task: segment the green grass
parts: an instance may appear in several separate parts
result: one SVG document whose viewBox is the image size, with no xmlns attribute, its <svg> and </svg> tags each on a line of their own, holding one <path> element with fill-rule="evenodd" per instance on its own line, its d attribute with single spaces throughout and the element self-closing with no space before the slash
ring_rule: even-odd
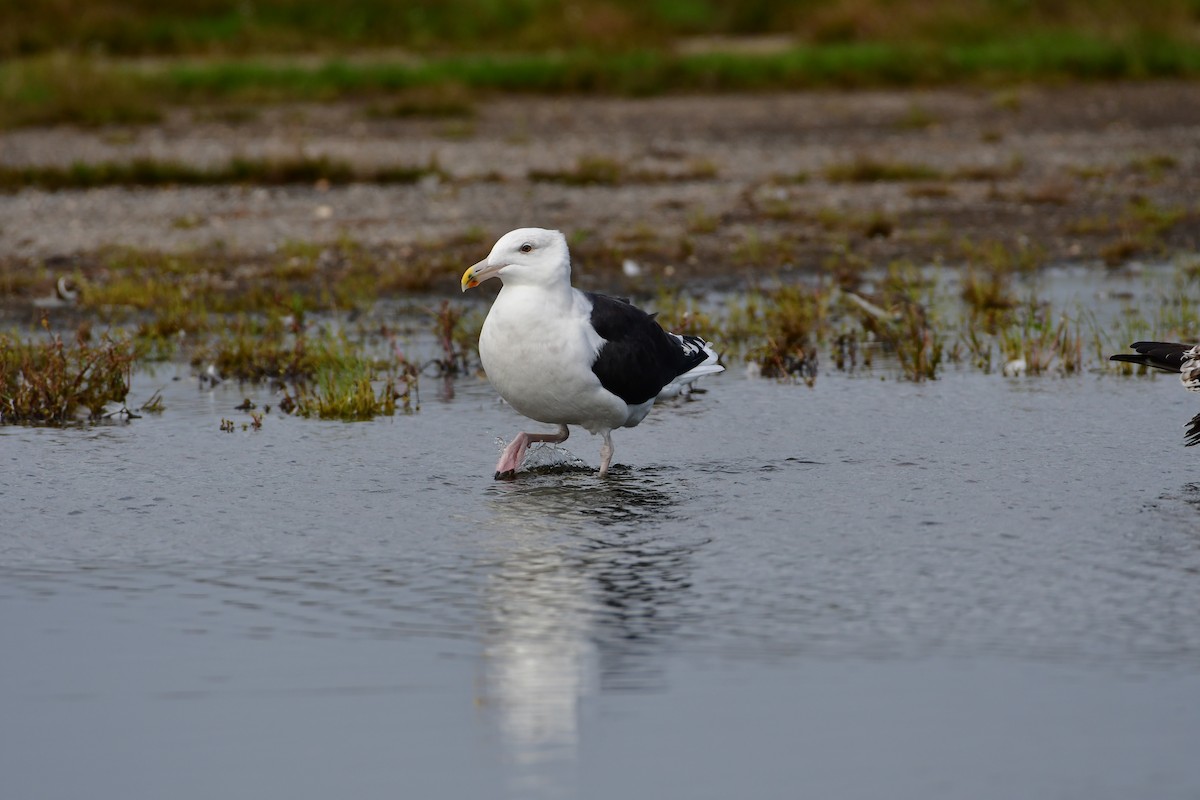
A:
<svg viewBox="0 0 1200 800">
<path fill-rule="evenodd" d="M 469 51 L 531 51 L 586 46 L 609 50 L 668 46 L 676 38 L 698 35 L 748 36 L 782 35 L 817 44 L 876 42 L 975 43 L 1047 30 L 1076 30 L 1093 35 L 1149 36 L 1175 33 L 1194 25 L 1200 14 L 1194 0 L 1148 0 L 1135 4 L 1114 0 L 1060 0 L 1034 3 L 1003 0 L 759 0 L 737 3 L 690 0 L 367 0 L 341 5 L 313 0 L 84 0 L 45 2 L 0 1 L 0 59 L 64 49 L 128 56 L 188 54 L 223 55 L 256 52 L 355 52 L 387 46 L 422 52 Z"/>
<path fill-rule="evenodd" d="M 310 99 L 450 83 L 474 89 L 548 93 L 587 92 L 634 95 L 679 91 L 775 90 L 823 86 L 901 86 L 985 79 L 1008 80 L 1027 78 L 1068 77 L 1088 79 L 1190 75 L 1200 73 L 1200 47 L 1170 40 L 1118 42 L 1067 34 L 937 47 L 918 44 L 857 43 L 802 46 L 776 53 L 756 54 L 720 52 L 678 55 L 661 49 L 609 53 L 584 50 L 561 52 L 437 57 L 414 63 L 403 61 L 355 62 L 333 59 L 313 67 L 249 61 L 200 62 L 172 67 L 152 77 L 151 85 L 172 96 L 222 97 L 287 95 Z"/>
<path fill-rule="evenodd" d="M 244 382 L 273 381 L 287 392 L 280 408 L 300 416 L 353 421 L 393 415 L 399 410 L 409 414 L 417 408 L 418 368 L 393 351 L 393 357 L 381 358 L 370 355 L 364 342 L 324 327 L 309 329 L 302 315 L 285 320 L 277 315 L 241 316 L 229 323 L 221 334 L 193 351 L 191 365 L 200 373 L 212 366 L 223 379 Z"/>
<path fill-rule="evenodd" d="M 235 158 L 224 164 L 212 167 L 199 167 L 179 162 L 150 159 L 138 159 L 127 162 L 76 162 L 66 167 L 48 166 L 0 167 L 0 191 L 12 191 L 29 187 L 53 190 L 69 188 L 91 188 L 116 185 L 139 186 L 245 184 L 268 185 L 325 182 L 333 185 L 355 182 L 390 183 L 413 183 L 429 174 L 442 174 L 435 164 L 423 167 L 406 165 L 369 169 L 355 168 L 346 162 L 322 156 L 287 159 L 257 159 Z"/>
<path fill-rule="evenodd" d="M 606 50 L 589 47 L 460 55 L 444 54 L 418 58 L 378 55 L 352 59 L 329 55 L 313 61 L 225 56 L 213 59 L 172 59 L 154 64 L 59 54 L 12 60 L 0 66 L 0 128 L 64 122 L 87 125 L 154 121 L 173 105 L 330 100 L 373 97 L 376 113 L 467 114 L 476 92 L 585 93 L 637 96 L 677 92 L 765 91 L 825 87 L 901 86 L 1067 79 L 1089 80 L 1200 76 L 1200 46 L 1189 40 L 1163 36 L 1116 39 L 1076 32 L 1041 32 L 977 42 L 841 42 L 801 45 L 776 52 L 679 52 L 664 46 L 630 50 Z M 433 102 L 440 92 L 448 98 L 444 104 Z"/>
<path fill-rule="evenodd" d="M 1001 332 L 1000 339 L 1001 350 L 1008 363 L 1018 362 L 1024 365 L 1022 372 L 1027 375 L 1039 375 L 1054 371 L 1058 374 L 1069 374 L 1081 371 L 1083 356 L 1083 337 L 1079 324 L 1065 313 L 1055 314 L 1049 307 L 1031 298 L 1027 304 L 1021 308 L 1010 326 Z"/>
<path fill-rule="evenodd" d="M 145 77 L 126 68 L 116 67 L 91 58 L 56 54 L 20 61 L 0 62 L 0 128 L 65 123 L 89 126 L 150 123 L 160 121 L 169 98 L 149 85 Z"/>
<path fill-rule="evenodd" d="M 398 380 L 396 374 L 387 372 L 387 365 L 365 356 L 361 347 L 341 338 L 327 336 L 317 342 L 316 367 L 315 374 L 308 380 L 300 380 L 295 383 L 295 412 L 301 416 L 348 421 L 370 420 L 378 416 L 393 416 L 397 410 L 397 400 L 403 398 L 403 410 L 411 412 L 409 386 L 405 381 L 403 391 L 397 391 Z M 415 370 L 410 369 L 403 374 L 415 384 L 417 375 Z"/>
</svg>

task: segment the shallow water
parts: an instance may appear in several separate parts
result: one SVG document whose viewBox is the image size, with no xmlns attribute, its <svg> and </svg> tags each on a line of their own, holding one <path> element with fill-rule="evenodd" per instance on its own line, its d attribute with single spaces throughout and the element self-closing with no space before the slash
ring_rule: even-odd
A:
<svg viewBox="0 0 1200 800">
<path fill-rule="evenodd" d="M 242 398 L 275 404 L 267 389 L 199 388 L 183 368 L 136 375 L 131 405 L 163 386 L 167 412 L 133 421 L 66 430 L 0 427 L 0 772 L 4 798 L 418 797 L 607 798 L 614 797 L 1195 798 L 1200 792 L 1200 448 L 1182 448 L 1182 426 L 1198 409 L 1172 376 L 1138 380 L 1096 375 L 1012 379 L 951 369 L 937 382 L 909 384 L 880 362 L 873 373 L 823 372 L 813 388 L 748 378 L 739 367 L 705 382 L 706 393 L 656 409 L 639 428 L 614 434 L 617 466 L 607 481 L 596 478 L 600 440 L 576 430 L 563 448 L 534 451 L 543 469 L 506 483 L 490 480 L 499 439 L 528 426 L 480 380 L 423 381 L 420 413 L 353 425 L 266 414 L 262 430 L 243 430 Z M 1096 280 L 1094 272 L 1049 270 L 1038 277 L 1040 296 L 1115 316 L 1129 291 L 1143 308 L 1170 296 L 1156 276 Z"/>
<path fill-rule="evenodd" d="M 352 425 L 267 415 L 261 431 L 218 431 L 244 394 L 234 385 L 201 392 L 192 381 L 139 375 L 134 400 L 165 384 L 167 411 L 129 423 L 70 430 L 0 428 L 0 626 L 0 768 L 6 797 L 755 797 L 1196 798 L 1200 787 L 1200 452 L 1182 447 L 1182 425 L 1197 409 L 1174 379 L 1058 378 L 1014 379 L 955 372 L 921 386 L 868 375 L 823 374 L 813 389 L 748 378 L 734 370 L 706 382 L 707 394 L 656 410 L 638 429 L 615 433 L 617 468 L 608 481 L 575 467 L 493 482 L 496 442 L 522 423 L 481 381 L 424 387 L 420 414 Z M 595 468 L 600 440 L 577 431 L 564 447 Z"/>
</svg>

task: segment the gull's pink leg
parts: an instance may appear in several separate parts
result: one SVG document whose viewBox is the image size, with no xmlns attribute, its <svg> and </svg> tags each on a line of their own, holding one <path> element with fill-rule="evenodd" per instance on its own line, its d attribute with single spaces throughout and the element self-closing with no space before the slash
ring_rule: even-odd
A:
<svg viewBox="0 0 1200 800">
<path fill-rule="evenodd" d="M 520 432 L 504 450 L 496 466 L 494 478 L 498 480 L 514 477 L 523 460 L 529 445 L 536 442 L 561 443 L 567 439 L 570 433 L 566 424 L 559 426 L 559 431 L 553 434 Z"/>
<path fill-rule="evenodd" d="M 608 471 L 614 453 L 614 449 L 612 444 L 610 431 L 603 432 L 603 443 L 601 449 L 601 461 L 599 477 L 605 477 Z"/>
</svg>

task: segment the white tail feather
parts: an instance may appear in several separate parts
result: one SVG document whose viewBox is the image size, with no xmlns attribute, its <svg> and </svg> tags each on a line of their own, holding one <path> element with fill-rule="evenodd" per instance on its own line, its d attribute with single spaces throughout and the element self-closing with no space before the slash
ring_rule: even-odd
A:
<svg viewBox="0 0 1200 800">
<path fill-rule="evenodd" d="M 705 360 L 687 372 L 677 377 L 660 391 L 657 397 L 663 399 L 678 396 L 689 392 L 694 381 L 703 376 L 722 372 L 725 368 L 718 363 L 719 355 L 710 343 L 694 337 L 689 340 L 677 334 L 671 333 L 679 342 L 686 352 L 692 353 L 700 351 L 704 352 L 707 356 Z"/>
</svg>

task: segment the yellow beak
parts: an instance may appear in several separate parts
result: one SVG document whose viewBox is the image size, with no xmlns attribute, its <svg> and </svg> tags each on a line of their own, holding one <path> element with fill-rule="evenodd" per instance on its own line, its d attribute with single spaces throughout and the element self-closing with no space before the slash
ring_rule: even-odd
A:
<svg viewBox="0 0 1200 800">
<path fill-rule="evenodd" d="M 476 287 L 482 282 L 497 275 L 502 266 L 489 266 L 487 260 L 486 258 L 467 269 L 462 276 L 460 283 L 461 291 L 465 292 L 467 289 Z"/>
<path fill-rule="evenodd" d="M 467 269 L 462 276 L 460 284 L 461 286 L 461 291 L 465 292 L 469 288 L 473 288 L 479 285 L 478 281 L 475 277 L 475 267 L 473 266 Z"/>
</svg>

